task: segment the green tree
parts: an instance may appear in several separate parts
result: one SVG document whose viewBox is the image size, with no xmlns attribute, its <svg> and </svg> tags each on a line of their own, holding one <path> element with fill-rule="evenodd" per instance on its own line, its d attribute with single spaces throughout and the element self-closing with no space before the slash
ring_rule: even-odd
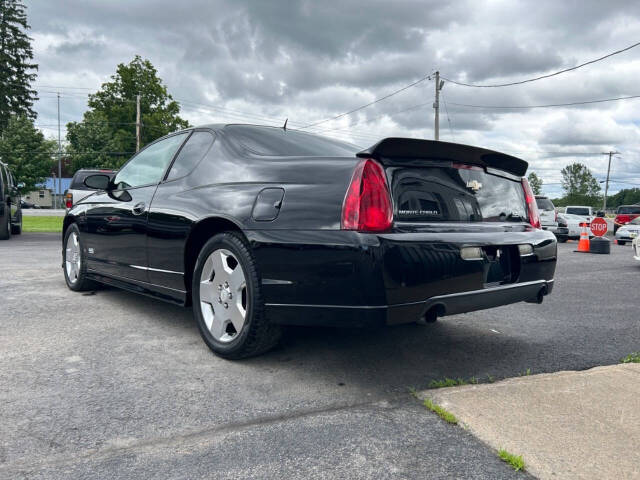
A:
<svg viewBox="0 0 640 480">
<path fill-rule="evenodd" d="M 76 165 L 98 167 L 118 167 L 135 152 L 136 144 L 135 126 L 136 118 L 136 95 L 141 94 L 141 120 L 142 126 L 141 147 L 157 138 L 190 125 L 179 116 L 180 106 L 167 91 L 152 64 L 137 55 L 129 64 L 119 64 L 110 82 L 104 83 L 98 92 L 89 96 L 89 110 L 85 112 L 82 122 L 69 122 L 67 138 L 69 145 L 69 152 L 78 158 Z"/>
<path fill-rule="evenodd" d="M 543 181 L 540 177 L 539 178 L 535 172 L 531 171 L 528 176 L 528 181 L 535 196 L 536 195 L 541 195 L 542 193 L 542 189 Z"/>
<path fill-rule="evenodd" d="M 619 191 L 614 195 L 608 196 L 607 201 L 607 206 L 612 208 L 617 207 L 621 205 L 632 205 L 640 203 L 640 188 L 631 188 L 629 189 L 623 189 Z"/>
<path fill-rule="evenodd" d="M 601 188 L 596 179 L 586 165 L 579 163 L 574 163 L 567 166 L 561 170 L 562 179 L 561 184 L 564 190 L 565 194 L 564 198 L 567 204 L 583 204 L 593 206 L 598 206 L 602 200 L 600 194 Z"/>
<path fill-rule="evenodd" d="M 9 167 L 17 181 L 26 183 L 23 191 L 27 192 L 35 189 L 36 184 L 43 182 L 50 172 L 55 162 L 54 153 L 58 147 L 54 140 L 47 140 L 42 133 L 34 127 L 33 121 L 25 116 L 11 116 L 0 140 L 0 157 Z"/>
<path fill-rule="evenodd" d="M 26 8 L 20 0 L 0 0 L 0 136 L 4 131 L 12 115 L 19 115 L 34 119 L 36 114 L 32 108 L 34 101 L 38 99 L 35 90 L 31 89 L 30 84 L 36 77 L 37 64 L 31 63 L 33 56 L 31 44 L 31 39 L 25 32 L 30 28 L 27 22 Z"/>
<path fill-rule="evenodd" d="M 110 125 L 105 114 L 99 111 L 89 111 L 84 114 L 84 121 L 68 123 L 66 140 L 70 143 L 67 151 L 71 158 L 71 170 L 75 171 L 82 168 L 115 168 L 119 167 L 123 153 L 130 150 L 120 150 L 121 146 L 118 140 L 118 135 Z"/>
</svg>

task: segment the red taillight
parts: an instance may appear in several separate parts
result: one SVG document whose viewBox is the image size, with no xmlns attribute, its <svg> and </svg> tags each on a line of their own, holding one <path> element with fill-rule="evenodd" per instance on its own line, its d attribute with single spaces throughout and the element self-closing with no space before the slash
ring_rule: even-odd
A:
<svg viewBox="0 0 640 480">
<path fill-rule="evenodd" d="M 343 203 L 341 229 L 375 232 L 388 230 L 393 224 L 393 209 L 385 174 L 381 165 L 373 159 L 363 159 L 356 167 Z"/>
<path fill-rule="evenodd" d="M 620 214 L 615 217 L 614 222 L 619 224 L 620 225 L 624 225 L 630 222 L 631 220 L 631 216 L 629 215 L 624 214 Z"/>
<path fill-rule="evenodd" d="M 66 208 L 71 208 L 73 205 L 73 196 L 71 193 L 67 193 L 65 197 L 65 204 Z"/>
<path fill-rule="evenodd" d="M 525 199 L 527 204 L 529 219 L 529 223 L 534 227 L 539 229 L 541 226 L 540 219 L 535 198 L 528 181 L 526 178 L 522 178 L 522 184 L 525 195 Z"/>
</svg>

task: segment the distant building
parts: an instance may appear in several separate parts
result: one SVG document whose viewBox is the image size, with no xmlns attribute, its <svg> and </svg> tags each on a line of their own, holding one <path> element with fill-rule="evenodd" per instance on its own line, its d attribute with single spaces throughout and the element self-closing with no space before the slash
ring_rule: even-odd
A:
<svg viewBox="0 0 640 480">
<path fill-rule="evenodd" d="M 43 184 L 38 185 L 38 189 L 27 193 L 22 196 L 24 200 L 44 208 L 52 208 L 54 205 L 54 194 L 58 199 L 62 198 L 65 191 L 68 190 L 72 180 L 71 178 L 62 178 L 59 183 L 58 178 L 48 177 Z"/>
</svg>

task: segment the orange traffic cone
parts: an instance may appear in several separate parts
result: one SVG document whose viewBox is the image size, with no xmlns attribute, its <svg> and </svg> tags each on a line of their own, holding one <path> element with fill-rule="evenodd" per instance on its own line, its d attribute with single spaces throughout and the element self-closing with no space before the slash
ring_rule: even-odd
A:
<svg viewBox="0 0 640 480">
<path fill-rule="evenodd" d="M 578 245 L 577 252 L 588 253 L 590 250 L 590 246 L 589 235 L 587 229 L 586 223 L 581 223 L 580 225 L 582 228 Z"/>
</svg>

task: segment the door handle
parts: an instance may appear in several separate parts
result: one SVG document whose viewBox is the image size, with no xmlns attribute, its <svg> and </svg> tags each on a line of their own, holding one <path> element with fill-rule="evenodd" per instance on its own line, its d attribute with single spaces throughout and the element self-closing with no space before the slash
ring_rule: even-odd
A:
<svg viewBox="0 0 640 480">
<path fill-rule="evenodd" d="M 144 213 L 145 211 L 146 204 L 144 202 L 140 202 L 133 207 L 132 212 L 135 215 L 140 215 Z"/>
</svg>

